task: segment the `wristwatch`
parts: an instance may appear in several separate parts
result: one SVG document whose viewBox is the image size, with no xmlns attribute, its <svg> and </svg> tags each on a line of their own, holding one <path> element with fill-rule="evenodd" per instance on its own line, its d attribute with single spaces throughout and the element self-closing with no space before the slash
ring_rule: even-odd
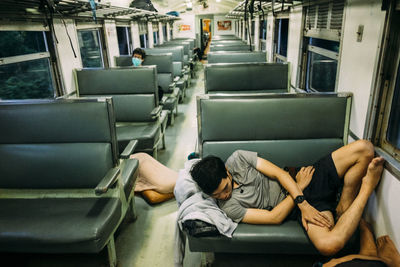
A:
<svg viewBox="0 0 400 267">
<path fill-rule="evenodd" d="M 295 203 L 298 204 L 302 203 L 305 199 L 304 195 L 298 195 L 294 200 Z"/>
</svg>

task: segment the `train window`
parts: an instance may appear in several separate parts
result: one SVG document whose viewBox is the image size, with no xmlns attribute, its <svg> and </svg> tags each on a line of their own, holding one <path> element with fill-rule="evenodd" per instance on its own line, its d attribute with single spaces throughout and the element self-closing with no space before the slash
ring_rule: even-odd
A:
<svg viewBox="0 0 400 267">
<path fill-rule="evenodd" d="M 260 21 L 260 37 L 259 35 L 260 43 L 260 48 L 262 51 L 266 51 L 266 44 L 267 26 L 267 21 L 265 20 L 261 20 L 263 19 L 261 16 Z"/>
<path fill-rule="evenodd" d="M 400 29 L 398 26 L 400 22 L 400 11 L 394 11 L 391 16 L 389 24 L 389 35 L 384 39 L 388 41 L 384 44 L 385 55 L 381 69 L 381 73 L 382 81 L 380 85 L 380 94 L 379 105 L 380 109 L 377 111 L 378 119 L 376 127 L 375 142 L 398 161 L 400 161 Z"/>
<path fill-rule="evenodd" d="M 117 29 L 117 34 L 119 49 L 120 55 L 131 55 L 131 53 L 133 49 L 133 44 L 131 36 L 131 32 L 130 27 L 116 27 Z"/>
<path fill-rule="evenodd" d="M 167 26 L 165 25 L 163 25 L 162 29 L 163 27 L 163 36 L 164 38 L 162 39 L 167 40 Z"/>
<path fill-rule="evenodd" d="M 140 47 L 143 48 L 147 48 L 148 46 L 148 41 L 147 34 L 141 34 L 140 37 Z"/>
<path fill-rule="evenodd" d="M 255 21 L 251 21 L 251 40 L 254 41 L 255 39 Z"/>
<path fill-rule="evenodd" d="M 308 50 L 307 54 L 306 83 L 306 90 L 308 91 L 331 92 L 335 91 L 336 77 L 338 60 L 339 52 L 339 42 L 332 41 L 314 38 L 306 38 L 308 44 L 306 49 Z"/>
<path fill-rule="evenodd" d="M 100 34 L 98 29 L 87 29 L 83 30 L 78 30 L 78 38 L 82 60 L 82 64 L 84 68 L 103 68 L 104 66 L 103 56 L 101 43 Z"/>
<path fill-rule="evenodd" d="M 331 1 L 326 3 L 316 4 L 306 7 L 305 11 L 306 13 L 304 27 L 303 50 L 304 52 L 303 57 L 301 83 L 300 87 L 309 92 L 334 92 L 336 88 L 337 73 L 339 56 L 340 39 L 343 16 L 344 4 L 343 0 Z"/>
<path fill-rule="evenodd" d="M 0 99 L 24 99 L 53 98 L 55 95 L 55 86 L 53 83 L 54 80 L 50 63 L 50 55 L 46 35 L 44 31 L 0 31 Z"/>
<path fill-rule="evenodd" d="M 283 19 L 278 19 L 276 20 L 275 29 L 275 37 L 274 39 L 276 40 L 275 45 L 275 52 L 276 62 L 285 62 L 287 59 L 288 36 L 288 33 L 289 19 L 285 18 L 281 18 Z"/>
<path fill-rule="evenodd" d="M 386 138 L 388 142 L 398 149 L 400 149 L 400 66 L 399 64 L 397 71 L 397 78 L 395 84 L 394 91 L 391 108 Z"/>
<path fill-rule="evenodd" d="M 153 32 L 153 41 L 155 45 L 159 43 L 159 37 L 158 30 L 157 32 Z"/>
</svg>

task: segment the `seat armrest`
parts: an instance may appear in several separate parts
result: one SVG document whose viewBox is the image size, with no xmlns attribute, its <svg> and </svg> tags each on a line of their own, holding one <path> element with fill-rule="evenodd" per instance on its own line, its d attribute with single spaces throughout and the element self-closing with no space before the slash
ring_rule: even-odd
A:
<svg viewBox="0 0 400 267">
<path fill-rule="evenodd" d="M 155 119 L 160 116 L 161 110 L 162 112 L 162 107 L 160 106 L 158 106 L 152 110 L 150 114 L 153 120 L 154 119 Z"/>
<path fill-rule="evenodd" d="M 115 168 L 110 169 L 105 176 L 96 187 L 95 189 L 95 193 L 96 195 L 100 195 L 106 193 L 111 186 L 117 181 L 118 175 L 120 173 L 120 169 L 117 167 L 113 167 Z"/>
<path fill-rule="evenodd" d="M 125 148 L 123 152 L 121 153 L 120 158 L 125 159 L 129 158 L 129 157 L 134 151 L 138 144 L 138 140 L 131 140 Z"/>
<path fill-rule="evenodd" d="M 169 90 L 173 90 L 175 88 L 176 84 L 174 81 L 173 83 L 169 84 Z"/>
<path fill-rule="evenodd" d="M 163 96 L 161 100 L 160 101 L 160 105 L 164 105 L 168 98 L 167 96 Z"/>
<path fill-rule="evenodd" d="M 180 89 L 177 87 L 175 87 L 173 91 L 172 95 L 176 97 L 180 95 Z"/>
</svg>

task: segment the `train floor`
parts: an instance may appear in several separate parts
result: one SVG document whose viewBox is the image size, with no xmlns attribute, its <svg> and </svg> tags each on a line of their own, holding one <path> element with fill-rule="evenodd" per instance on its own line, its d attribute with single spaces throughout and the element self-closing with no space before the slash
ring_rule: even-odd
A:
<svg viewBox="0 0 400 267">
<path fill-rule="evenodd" d="M 171 200 L 157 205 L 149 205 L 139 196 L 135 197 L 138 218 L 134 223 L 123 222 L 115 236 L 117 258 L 119 267 L 174 267 L 174 234 L 176 222 L 177 208 L 175 200 Z M 196 108 L 196 95 L 204 93 L 204 79 L 202 63 L 199 64 L 196 78 L 192 79 L 192 85 L 187 91 L 187 95 L 183 103 L 179 105 L 178 115 L 173 126 L 168 127 L 166 133 L 166 149 L 159 151 L 158 158 L 160 162 L 173 169 L 178 170 L 183 167 L 188 155 L 196 149 L 197 131 Z M 99 254 L 38 254 L 4 253 L 0 254 L 4 266 L 27 266 L 31 267 L 44 266 L 107 266 L 107 259 L 106 250 Z M 318 259 L 308 256 L 269 255 L 225 254 L 214 255 L 213 266 L 218 267 L 233 266 L 238 267 L 275 266 L 279 267 L 286 266 L 305 266 L 310 267 Z M 185 267 L 194 267 L 200 266 L 203 254 L 191 252 L 187 247 L 185 257 Z"/>
</svg>

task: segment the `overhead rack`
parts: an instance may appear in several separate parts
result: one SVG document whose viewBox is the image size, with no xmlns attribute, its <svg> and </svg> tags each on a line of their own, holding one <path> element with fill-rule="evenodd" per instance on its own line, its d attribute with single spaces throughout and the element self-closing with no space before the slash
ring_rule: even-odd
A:
<svg viewBox="0 0 400 267">
<path fill-rule="evenodd" d="M 88 0 L 17 0 L 0 0 L 0 17 L 6 19 L 18 19 L 25 18 L 29 19 L 42 18 L 48 16 L 50 12 L 53 17 L 74 18 L 80 18 L 85 19 L 92 18 L 94 13 Z M 113 6 L 109 4 L 101 3 L 97 0 L 95 0 L 95 14 L 97 19 L 145 19 L 151 21 L 170 21 L 179 20 L 180 18 L 156 12 L 133 8 Z"/>
<path fill-rule="evenodd" d="M 291 6 L 303 2 L 301 1 L 292 1 L 274 0 L 276 1 L 270 0 L 262 0 L 261 2 L 256 0 L 255 2 L 254 0 L 254 10 L 253 14 L 254 16 L 259 15 L 261 15 L 263 11 L 266 12 L 273 11 L 271 10 L 277 11 L 281 11 L 286 10 Z M 246 7 L 245 9 L 246 3 L 246 1 L 242 1 L 232 10 L 226 15 L 227 18 L 236 19 L 240 19 L 244 17 L 245 15 Z M 251 1 L 248 1 L 247 12 L 249 12 L 249 6 Z M 261 3 L 261 7 L 260 9 L 260 5 Z"/>
</svg>

